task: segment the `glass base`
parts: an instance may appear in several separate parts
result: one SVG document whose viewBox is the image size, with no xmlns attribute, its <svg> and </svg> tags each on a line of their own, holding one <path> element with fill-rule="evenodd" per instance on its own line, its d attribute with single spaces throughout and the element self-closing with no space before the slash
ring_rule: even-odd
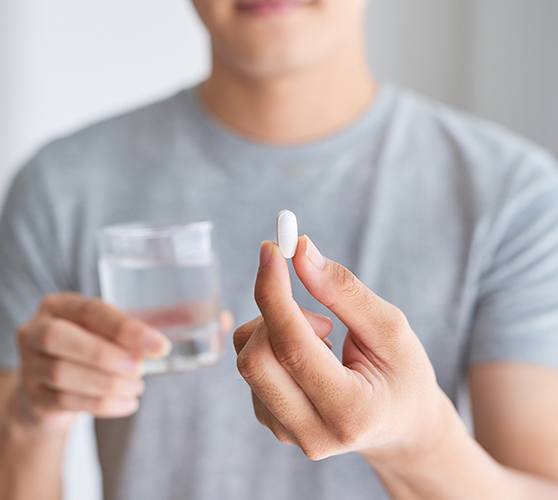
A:
<svg viewBox="0 0 558 500">
<path fill-rule="evenodd" d="M 193 328 L 182 325 L 162 330 L 172 343 L 172 350 L 167 357 L 155 360 L 149 359 L 144 362 L 144 374 L 151 374 L 193 370 L 215 364 L 221 356 L 222 348 L 222 342 L 218 322 L 211 323 Z"/>
<path fill-rule="evenodd" d="M 182 371 L 189 371 L 213 365 L 217 363 L 221 356 L 220 353 L 213 352 L 206 353 L 188 356 L 171 356 L 158 360 L 149 360 L 144 362 L 144 366 L 143 373 L 146 375 Z"/>
</svg>

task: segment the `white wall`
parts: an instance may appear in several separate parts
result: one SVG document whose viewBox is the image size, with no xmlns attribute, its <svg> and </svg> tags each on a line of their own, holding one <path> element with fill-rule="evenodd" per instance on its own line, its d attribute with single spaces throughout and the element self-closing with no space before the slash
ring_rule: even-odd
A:
<svg viewBox="0 0 558 500">
<path fill-rule="evenodd" d="M 207 71 L 207 41 L 186 0 L 120 0 L 72 1 L 0 0 L 0 195 L 12 170 L 40 144 L 52 137 L 100 117 L 135 105 L 197 79 Z M 504 123 L 558 151 L 558 60 L 554 51 L 558 44 L 558 1 L 550 0 L 370 0 L 369 43 L 374 67 L 382 78 L 399 81 L 422 92 Z M 76 431 L 71 447 L 68 465 L 68 497 L 72 500 L 95 500 L 99 494 L 92 442 L 86 420 Z"/>
<path fill-rule="evenodd" d="M 426 94 L 505 125 L 558 153 L 558 2 L 554 0 L 422 0 L 418 2 L 407 0 L 370 0 L 369 43 L 372 63 L 379 75 L 401 82 Z"/>
<path fill-rule="evenodd" d="M 468 33 L 469 55 L 466 91 L 464 102 L 467 108 L 474 112 L 503 123 L 551 149 L 558 155 L 558 2 L 553 0 L 469 0 L 470 4 L 470 24 Z"/>
<path fill-rule="evenodd" d="M 451 103 L 459 102 L 463 93 L 465 69 L 463 62 L 465 47 L 464 39 L 467 26 L 465 16 L 467 3 L 454 0 L 369 0 L 368 39 L 371 64 L 380 77 L 396 80 L 422 92 Z"/>
<path fill-rule="evenodd" d="M 66 0 L 51 0 L 47 2 L 32 0 L 0 0 L 0 173 L 5 174 L 47 139 L 105 115 L 127 108 L 170 91 L 197 78 L 207 71 L 206 37 L 186 0 L 117 0 L 76 1 Z"/>
</svg>

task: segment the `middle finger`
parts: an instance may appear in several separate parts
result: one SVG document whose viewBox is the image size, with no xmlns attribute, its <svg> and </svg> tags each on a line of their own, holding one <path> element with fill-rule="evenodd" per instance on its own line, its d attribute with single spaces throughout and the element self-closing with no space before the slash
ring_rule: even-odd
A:
<svg viewBox="0 0 558 500">
<path fill-rule="evenodd" d="M 270 345 L 266 325 L 262 322 L 256 328 L 239 355 L 238 360 L 239 371 L 251 387 L 258 399 L 305 451 L 310 447 L 320 446 L 330 450 L 334 443 L 327 428 L 314 407 L 306 395 L 281 364 L 277 360 Z"/>
<path fill-rule="evenodd" d="M 138 378 L 122 377 L 103 372 L 90 367 L 69 361 L 54 358 L 38 353 L 33 353 L 27 357 L 24 370 L 41 384 L 47 387 L 86 396 L 105 397 L 109 396 L 120 397 L 134 397 L 140 395 L 144 389 L 144 382 Z"/>
</svg>

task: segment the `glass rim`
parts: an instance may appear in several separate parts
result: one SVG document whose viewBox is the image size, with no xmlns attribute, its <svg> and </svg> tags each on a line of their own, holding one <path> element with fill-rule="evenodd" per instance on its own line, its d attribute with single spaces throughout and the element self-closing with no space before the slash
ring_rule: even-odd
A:
<svg viewBox="0 0 558 500">
<path fill-rule="evenodd" d="M 203 221 L 181 224 L 165 224 L 153 223 L 145 221 L 135 221 L 133 222 L 122 223 L 105 226 L 99 229 L 99 236 L 103 238 L 107 237 L 112 238 L 143 239 L 149 239 L 168 238 L 183 233 L 188 233 L 201 230 L 210 231 L 214 228 L 212 221 Z"/>
</svg>

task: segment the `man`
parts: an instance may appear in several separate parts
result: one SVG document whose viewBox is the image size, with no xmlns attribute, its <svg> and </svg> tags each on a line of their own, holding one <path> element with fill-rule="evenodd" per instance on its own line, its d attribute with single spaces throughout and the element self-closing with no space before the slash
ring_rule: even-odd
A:
<svg viewBox="0 0 558 500">
<path fill-rule="evenodd" d="M 213 70 L 206 82 L 163 101 L 95 125 L 47 146 L 16 175 L 0 223 L 0 312 L 3 416 L 0 437 L 0 499 L 58 499 L 64 441 L 78 410 L 94 414 L 106 500 L 337 499 L 558 498 L 558 371 L 558 176 L 551 156 L 494 126 L 461 115 L 393 87 L 376 84 L 365 63 L 363 23 L 366 0 L 194 0 L 197 9 L 212 36 Z M 103 225 L 134 220 L 191 221 L 214 220 L 223 275 L 223 302 L 241 324 L 235 334 L 239 371 L 252 388 L 252 395 L 237 372 L 232 346 L 217 366 L 185 374 L 146 377 L 144 394 L 135 355 L 160 356 L 168 349 L 160 334 L 99 300 L 94 233 Z M 275 213 L 284 207 L 294 210 L 309 236 L 300 238 L 292 276 L 274 244 L 263 243 L 253 303 L 257 246 L 272 233 Z M 477 443 L 465 431 L 451 403 L 464 376 L 468 375 Z M 274 436 L 295 446 L 280 446 Z"/>
</svg>

